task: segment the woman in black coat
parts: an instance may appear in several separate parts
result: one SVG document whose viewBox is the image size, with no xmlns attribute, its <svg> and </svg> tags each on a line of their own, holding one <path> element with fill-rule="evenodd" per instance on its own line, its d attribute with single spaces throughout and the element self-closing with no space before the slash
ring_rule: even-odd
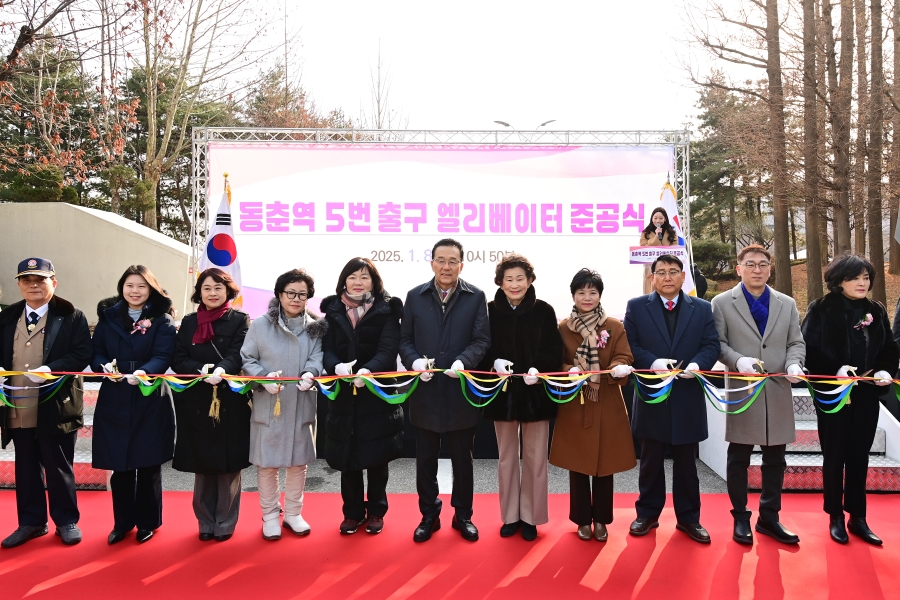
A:
<svg viewBox="0 0 900 600">
<path fill-rule="evenodd" d="M 491 335 L 491 346 L 482 363 L 481 370 L 494 370 L 502 374 L 511 372 L 528 373 L 527 377 L 511 377 L 505 390 L 483 409 L 484 418 L 495 421 L 499 455 L 498 472 L 502 525 L 500 533 L 503 537 L 512 536 L 521 525 L 523 538 L 529 541 L 536 539 L 537 526 L 548 522 L 548 457 L 549 421 L 556 416 L 557 406 L 548 396 L 536 373 L 560 372 L 563 362 L 563 344 L 554 310 L 549 304 L 536 298 L 534 269 L 528 259 L 518 254 L 508 254 L 496 265 L 495 282 L 500 288 L 488 306 Z M 520 435 L 522 439 L 522 465 L 520 477 L 519 455 Z"/>
<path fill-rule="evenodd" d="M 238 375 L 243 367 L 240 351 L 250 323 L 249 315 L 232 308 L 231 302 L 240 292 L 230 275 L 217 268 L 209 268 L 199 275 L 191 301 L 199 305 L 198 312 L 185 315 L 178 332 L 172 368 L 178 374 L 212 373 L 210 377 L 174 396 L 178 433 L 173 463 L 174 469 L 195 473 L 193 508 L 199 524 L 200 541 L 225 541 L 231 537 L 238 519 L 241 494 L 241 470 L 249 466 L 250 407 L 247 396 L 233 392 L 221 375 Z M 214 393 L 218 404 L 214 407 Z"/>
<path fill-rule="evenodd" d="M 890 385 L 892 373 L 897 370 L 900 354 L 892 335 L 887 313 L 883 305 L 866 297 L 875 276 L 875 269 L 867 259 L 859 256 L 847 255 L 836 258 L 823 273 L 830 293 L 810 304 L 802 324 L 802 331 L 807 350 L 806 365 L 812 375 L 836 375 L 840 377 L 856 374 L 874 377 L 878 386 Z M 818 403 L 817 421 L 824 462 L 823 467 L 824 511 L 830 515 L 830 535 L 834 541 L 844 544 L 848 542 L 848 530 L 870 544 L 881 545 L 882 541 L 869 528 L 866 521 L 866 485 L 869 453 L 876 433 L 879 411 L 881 390 L 870 382 L 859 382 L 852 388 L 848 403 L 835 413 L 828 414 L 823 411 L 835 408 L 838 404 L 824 405 Z M 820 399 L 832 399 L 837 396 L 820 394 Z M 851 515 L 845 527 L 844 511 Z M 831 391 L 834 386 L 814 386 Z"/>
<path fill-rule="evenodd" d="M 136 525 L 138 542 L 146 542 L 162 523 L 161 465 L 173 458 L 175 423 L 171 397 L 160 387 L 145 397 L 139 388 L 138 375 L 164 374 L 171 364 L 175 343 L 176 329 L 169 313 L 172 303 L 151 272 L 144 265 L 135 265 L 128 268 L 118 282 L 115 303 L 111 306 L 104 300 L 98 309 L 99 320 L 94 332 L 92 371 L 117 374 L 102 381 L 94 416 L 92 460 L 94 468 L 114 471 L 110 480 L 115 523 L 108 539 L 109 545 L 121 541 Z"/>
<path fill-rule="evenodd" d="M 342 384 L 338 397 L 330 403 L 326 423 L 326 460 L 330 467 L 341 471 L 341 488 L 344 520 L 340 527 L 341 534 L 352 534 L 365 523 L 367 533 L 376 534 L 382 530 L 384 517 L 388 508 L 386 489 L 389 475 L 388 462 L 402 456 L 403 410 L 401 406 L 389 404 L 365 388 L 362 377 L 357 377 L 352 385 Z M 335 295 L 324 299 L 319 307 L 329 324 L 323 343 L 324 367 L 329 374 L 344 375 L 395 371 L 400 338 L 400 322 L 403 312 L 402 300 L 390 296 L 384 289 L 380 275 L 371 260 L 359 257 L 350 260 L 340 274 Z M 368 501 L 364 500 L 363 469 L 368 473 Z M 389 379 L 379 379 L 383 383 L 395 383 Z M 385 393 L 391 393 L 392 388 L 386 388 Z"/>
</svg>

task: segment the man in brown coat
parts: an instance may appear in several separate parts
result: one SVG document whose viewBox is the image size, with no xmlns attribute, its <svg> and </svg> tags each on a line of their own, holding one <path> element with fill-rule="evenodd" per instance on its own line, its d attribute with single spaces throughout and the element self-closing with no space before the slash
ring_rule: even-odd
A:
<svg viewBox="0 0 900 600">
<path fill-rule="evenodd" d="M 771 268 L 770 254 L 763 246 L 753 245 L 742 249 L 738 256 L 737 271 L 743 283 L 713 298 L 712 307 L 720 342 L 720 359 L 730 371 L 752 374 L 762 371 L 773 373 L 786 373 L 790 376 L 800 375 L 805 357 L 805 345 L 800 328 L 799 314 L 794 300 L 766 286 Z M 796 382 L 795 377 L 769 379 L 751 406 L 745 408 L 754 389 L 729 393 L 730 401 L 746 398 L 745 402 L 728 405 L 729 413 L 726 417 L 726 439 L 729 443 L 727 458 L 727 488 L 733 505 L 734 527 L 733 540 L 743 544 L 752 544 L 753 540 L 749 524 L 751 513 L 747 508 L 748 469 L 754 444 L 762 448 L 762 491 L 756 531 L 787 544 L 798 544 L 798 536 L 784 528 L 779 519 L 784 471 L 786 444 L 795 441 L 792 391 L 789 381 Z M 746 387 L 746 380 L 730 379 L 728 388 Z"/>
</svg>

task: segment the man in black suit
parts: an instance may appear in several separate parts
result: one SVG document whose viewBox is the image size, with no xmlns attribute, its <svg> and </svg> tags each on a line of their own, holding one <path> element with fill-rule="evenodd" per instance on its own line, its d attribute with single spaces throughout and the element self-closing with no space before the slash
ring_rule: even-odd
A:
<svg viewBox="0 0 900 600">
<path fill-rule="evenodd" d="M 673 461 L 673 497 L 678 529 L 685 532 L 698 543 L 709 543 L 710 536 L 700 523 L 700 499 L 696 460 L 699 442 L 708 437 L 705 400 L 700 382 L 690 375 L 690 371 L 711 370 L 719 357 L 720 345 L 710 302 L 687 295 L 681 289 L 685 279 L 682 262 L 673 255 L 662 255 L 651 265 L 655 292 L 629 300 L 624 326 L 634 356 L 634 369 L 666 372 L 680 364 L 684 370 L 673 382 L 670 395 L 662 403 L 650 404 L 641 399 L 636 390 L 633 407 L 632 428 L 641 445 L 639 484 L 640 494 L 636 503 L 637 515 L 629 530 L 632 535 L 642 536 L 658 525 L 658 518 L 665 504 L 664 452 L 670 444 Z"/>
<path fill-rule="evenodd" d="M 45 372 L 81 372 L 89 365 L 92 353 L 91 338 L 86 317 L 70 303 L 54 295 L 57 283 L 52 262 L 41 258 L 30 258 L 19 263 L 16 279 L 24 300 L 9 306 L 0 315 L 0 370 L 25 371 L 24 375 L 9 377 L 16 393 L 9 406 L 0 407 L 1 444 L 4 449 L 12 441 L 15 448 L 15 467 L 18 528 L 2 542 L 2 547 L 11 548 L 48 533 L 47 503 L 58 534 L 66 546 L 81 542 L 81 533 L 77 525 L 80 517 L 76 499 L 73 463 L 77 432 L 83 425 L 82 387 L 72 377 L 56 385 L 36 373 Z M 46 478 L 46 496 L 44 489 L 44 474 Z"/>
</svg>

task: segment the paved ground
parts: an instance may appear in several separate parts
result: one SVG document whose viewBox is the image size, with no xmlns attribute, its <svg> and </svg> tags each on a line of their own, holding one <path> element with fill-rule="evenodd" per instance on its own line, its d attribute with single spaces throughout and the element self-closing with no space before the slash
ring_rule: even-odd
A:
<svg viewBox="0 0 900 600">
<path fill-rule="evenodd" d="M 324 460 L 320 459 L 312 463 L 308 472 L 306 490 L 310 492 L 340 492 L 340 473 L 328 467 Z M 415 458 L 393 460 L 390 468 L 389 493 L 415 493 Z M 497 461 L 489 459 L 474 460 L 475 493 L 497 493 Z M 193 474 L 173 470 L 170 463 L 163 466 L 163 485 L 165 490 L 193 490 Z M 702 462 L 697 462 L 701 493 L 723 493 L 727 492 L 725 482 Z M 615 491 L 638 493 L 638 467 L 629 471 L 615 475 Z M 568 493 L 568 471 L 550 465 L 549 471 L 549 487 L 551 493 Z M 452 480 L 449 460 L 441 459 L 439 469 L 439 482 L 442 493 L 449 493 Z M 256 468 L 250 467 L 244 471 L 242 486 L 245 491 L 257 491 Z M 667 491 L 671 492 L 672 468 L 671 460 L 666 460 Z"/>
</svg>

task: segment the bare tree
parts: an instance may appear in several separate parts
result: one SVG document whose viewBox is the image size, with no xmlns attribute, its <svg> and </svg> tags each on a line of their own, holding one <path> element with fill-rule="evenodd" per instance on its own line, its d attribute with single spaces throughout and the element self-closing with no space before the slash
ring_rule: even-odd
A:
<svg viewBox="0 0 900 600">
<path fill-rule="evenodd" d="M 408 127 L 409 115 L 402 110 L 392 106 L 390 100 L 390 93 L 393 81 L 393 76 L 389 66 L 385 64 L 382 58 L 380 40 L 378 46 L 377 61 L 375 67 L 370 70 L 370 107 L 368 112 L 362 109 L 359 121 L 361 129 L 375 129 L 379 130 L 402 129 Z"/>
<path fill-rule="evenodd" d="M 869 109 L 870 134 L 868 148 L 869 175 L 868 188 L 869 257 L 875 268 L 875 279 L 872 291 L 872 298 L 885 304 L 886 296 L 882 226 L 883 228 L 882 182 L 884 103 L 884 88 L 882 34 L 882 0 L 871 0 L 871 74 L 872 92 Z"/>
<path fill-rule="evenodd" d="M 867 123 L 869 99 L 868 88 L 867 47 L 867 35 L 868 23 L 865 0 L 854 0 L 855 10 L 856 49 L 857 61 L 857 118 L 852 189 L 852 204 L 854 251 L 860 254 L 866 254 L 866 222 L 867 208 L 866 193 Z"/>
<path fill-rule="evenodd" d="M 819 230 L 818 197 L 819 188 L 818 175 L 818 143 L 816 61 L 817 50 L 816 39 L 816 30 L 817 26 L 815 10 L 816 0 L 803 0 L 803 20 L 804 96 L 804 189 L 806 214 L 807 250 L 807 300 L 811 301 L 822 296 L 823 286 L 820 268 L 821 261 L 820 250 L 817 235 Z"/>
<path fill-rule="evenodd" d="M 23 0 L 11 0 L 4 2 L 0 2 L 0 8 L 7 9 L 13 9 L 20 8 L 19 12 L 8 20 L 4 17 L 2 25 L 3 29 L 13 29 L 18 25 L 18 33 L 6 55 L 3 64 L 0 68 L 0 82 L 10 80 L 18 70 L 22 53 L 27 47 L 38 41 L 55 37 L 51 27 L 55 24 L 61 27 L 57 20 L 60 16 L 65 14 L 78 0 L 42 0 L 27 2 Z"/>
<path fill-rule="evenodd" d="M 900 108 L 893 104 L 891 156 L 891 161 L 889 170 L 890 184 L 890 262 L 889 273 L 894 274 L 900 274 L 900 245 L 894 237 L 897 225 L 898 201 L 900 194 Z M 893 59 L 893 83 L 892 104 L 900 98 L 900 56 L 900 1 L 895 0 L 892 15 Z"/>
</svg>

